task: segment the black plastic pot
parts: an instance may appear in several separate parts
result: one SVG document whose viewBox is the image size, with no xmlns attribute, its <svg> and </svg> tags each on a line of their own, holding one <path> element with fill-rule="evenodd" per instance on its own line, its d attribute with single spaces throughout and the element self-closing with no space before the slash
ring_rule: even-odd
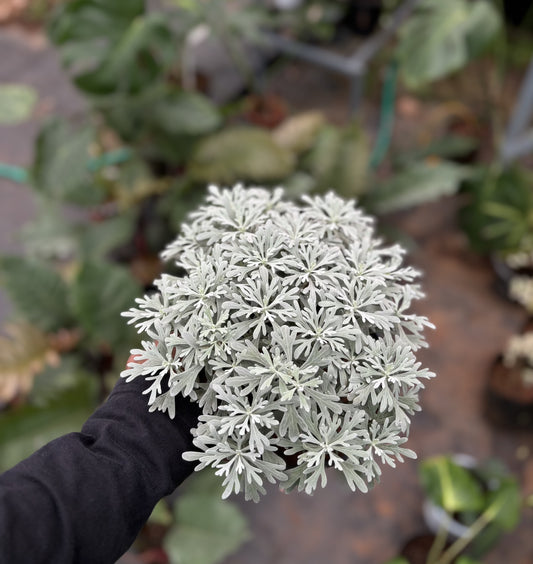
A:
<svg viewBox="0 0 533 564">
<path fill-rule="evenodd" d="M 533 387 L 528 387 L 520 383 L 519 368 L 511 368 L 504 366 L 501 355 L 494 361 L 489 374 L 485 391 L 484 413 L 488 421 L 497 426 L 509 429 L 533 429 Z"/>
<path fill-rule="evenodd" d="M 349 0 L 346 13 L 341 23 L 345 27 L 354 33 L 363 36 L 367 36 L 373 33 L 378 26 L 382 11 L 382 0 Z"/>
</svg>

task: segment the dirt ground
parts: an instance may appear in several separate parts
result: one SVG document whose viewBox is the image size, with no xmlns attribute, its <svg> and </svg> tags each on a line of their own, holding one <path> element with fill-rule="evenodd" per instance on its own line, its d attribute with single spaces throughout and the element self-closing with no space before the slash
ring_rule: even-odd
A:
<svg viewBox="0 0 533 564">
<path fill-rule="evenodd" d="M 483 393 L 489 367 L 509 336 L 527 320 L 522 310 L 500 297 L 494 290 L 495 278 L 488 262 L 471 253 L 455 222 L 460 199 L 449 199 L 388 218 L 385 222 L 405 230 L 416 244 L 409 260 L 425 272 L 424 287 L 428 297 L 418 307 L 438 328 L 429 335 L 430 347 L 419 356 L 422 362 L 436 372 L 438 377 L 430 382 L 422 397 L 423 411 L 415 417 L 408 446 L 416 451 L 420 458 L 440 453 L 468 453 L 480 459 L 495 456 L 501 457 L 519 476 L 524 494 L 533 494 L 533 437 L 531 433 L 505 431 L 491 427 L 483 417 Z M 253 537 L 239 552 L 227 559 L 226 564 L 379 564 L 394 556 L 408 538 L 425 531 L 421 511 L 422 494 L 417 481 L 417 461 L 408 461 L 397 468 L 385 470 L 380 484 L 368 494 L 352 494 L 340 478 L 332 474 L 328 486 L 311 497 L 298 494 L 285 495 L 273 488 L 260 504 L 239 502 L 250 521 Z M 81 107 L 81 102 L 62 73 L 55 55 L 38 34 L 26 35 L 17 30 L 0 28 L 0 82 L 28 82 L 39 89 L 41 101 L 34 119 L 23 125 L 0 129 L 0 162 L 23 165 L 29 162 L 39 121 L 50 112 L 57 111 L 70 115 Z M 271 78 L 271 87 L 286 97 L 294 108 L 323 108 L 337 124 L 348 120 L 348 90 L 344 79 L 301 64 L 290 64 Z M 13 232 L 34 213 L 27 189 L 0 179 L 0 253 L 18 250 Z M 519 529 L 505 537 L 486 559 L 487 563 L 531 564 L 533 560 L 533 509 L 525 509 Z M 371 137 L 377 121 L 378 99 L 373 95 L 366 99 L 359 112 Z M 404 120 L 417 119 L 408 115 L 398 127 L 403 136 L 415 135 Z M 5 300 L 0 300 L 0 320 L 4 321 L 9 310 Z"/>
</svg>

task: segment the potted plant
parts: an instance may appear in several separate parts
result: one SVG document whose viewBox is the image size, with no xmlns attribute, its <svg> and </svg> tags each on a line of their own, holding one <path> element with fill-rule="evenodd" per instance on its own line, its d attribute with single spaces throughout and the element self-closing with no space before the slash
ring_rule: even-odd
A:
<svg viewBox="0 0 533 564">
<path fill-rule="evenodd" d="M 424 460 L 420 467 L 420 477 L 426 496 L 423 511 L 426 523 L 433 534 L 427 534 L 416 537 L 408 542 L 397 559 L 392 560 L 387 564 L 472 564 L 478 561 L 497 541 L 504 532 L 512 530 L 518 523 L 521 506 L 521 498 L 517 480 L 497 461 L 493 460 L 480 464 L 470 455 L 460 455 L 448 456 L 440 455 Z"/>
<path fill-rule="evenodd" d="M 265 480 L 310 493 L 327 482 L 327 468 L 339 470 L 352 490 L 366 491 L 380 478 L 380 462 L 392 465 L 415 453 L 403 446 L 423 380 L 434 375 L 418 363 L 413 352 L 425 343 L 422 332 L 430 323 L 423 317 L 408 312 L 411 302 L 422 295 L 414 282 L 418 272 L 401 264 L 402 251 L 398 246 L 384 247 L 374 237 L 371 219 L 348 202 L 331 193 L 324 197 L 304 198 L 302 207 L 283 199 L 283 190 L 268 191 L 260 188 L 221 189 L 211 186 L 207 204 L 194 213 L 182 233 L 162 255 L 184 271 L 184 277 L 164 275 L 155 282 L 158 292 L 137 300 L 139 306 L 124 313 L 146 338 L 121 376 L 127 379 L 144 378 L 148 386 L 146 393 L 150 410 L 161 410 L 174 417 L 175 399 L 179 394 L 198 402 L 203 411 L 197 428 L 193 432 L 196 451 L 184 454 L 186 459 L 200 462 L 196 469 L 212 466 L 223 479 L 224 497 L 243 491 L 247 499 L 259 500 Z"/>
<path fill-rule="evenodd" d="M 502 355 L 495 360 L 490 372 L 487 385 L 485 411 L 489 420 L 500 425 L 512 428 L 533 428 L 533 331 L 527 330 L 521 334 L 514 335 L 510 338 Z"/>
<path fill-rule="evenodd" d="M 491 263 L 498 278 L 499 289 L 504 295 L 528 306 L 527 281 L 533 274 L 533 196 L 531 192 L 531 175 L 525 168 L 517 166 L 505 168 L 494 165 L 480 170 L 465 183 L 464 188 L 468 201 L 461 211 L 460 220 L 474 250 L 491 256 Z"/>
</svg>

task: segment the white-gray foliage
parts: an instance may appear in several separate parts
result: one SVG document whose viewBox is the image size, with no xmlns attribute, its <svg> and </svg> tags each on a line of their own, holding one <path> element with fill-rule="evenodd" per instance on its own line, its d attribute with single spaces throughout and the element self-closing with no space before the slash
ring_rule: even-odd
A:
<svg viewBox="0 0 533 564">
<path fill-rule="evenodd" d="M 193 436 L 198 451 L 186 453 L 184 459 L 198 461 L 197 470 L 211 465 L 224 480 L 224 497 L 243 490 L 247 499 L 259 500 L 265 480 L 312 493 L 318 484 L 325 486 L 328 466 L 341 471 L 351 488 L 365 491 L 378 480 L 383 462 L 392 466 L 415 453 L 404 447 L 412 414 L 419 409 L 418 398 L 423 379 L 434 375 L 418 363 L 413 352 L 425 344 L 422 333 L 429 320 L 409 311 L 412 302 L 423 295 L 414 282 L 420 273 L 402 263 L 403 250 L 397 245 L 385 246 L 375 237 L 372 219 L 364 215 L 353 203 L 330 193 L 323 197 L 304 197 L 302 206 L 283 200 L 283 189 L 269 190 L 237 186 L 232 189 L 210 188 L 207 204 L 191 215 L 181 234 L 162 254 L 186 272 L 181 278 L 165 274 L 155 282 L 159 292 L 137 300 L 139 306 L 124 314 L 147 338 L 121 375 L 129 380 L 142 376 L 148 383 L 146 393 L 150 410 L 162 410 L 175 417 L 175 397 L 180 394 L 198 402 L 203 411 Z"/>
</svg>

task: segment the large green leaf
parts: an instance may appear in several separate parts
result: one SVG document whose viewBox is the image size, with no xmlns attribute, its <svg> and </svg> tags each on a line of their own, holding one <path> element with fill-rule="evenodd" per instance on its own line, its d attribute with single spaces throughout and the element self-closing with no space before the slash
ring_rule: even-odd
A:
<svg viewBox="0 0 533 564">
<path fill-rule="evenodd" d="M 94 132 L 90 127 L 74 131 L 64 122 L 59 120 L 55 120 L 47 123 L 42 129 L 38 137 L 36 145 L 36 153 L 33 168 L 33 181 L 35 189 L 50 198 L 61 201 L 79 204 L 94 204 L 100 202 L 105 195 L 96 183 L 88 169 L 89 153 L 89 148 L 94 139 Z"/>
<path fill-rule="evenodd" d="M 391 179 L 378 184 L 372 188 L 365 200 L 365 206 L 375 213 L 384 213 L 404 209 L 434 200 L 444 196 L 455 194 L 463 181 L 471 175 L 471 169 L 465 166 L 445 161 L 430 162 L 425 161 L 413 163 L 403 171 L 394 175 Z"/>
<path fill-rule="evenodd" d="M 533 193 L 531 189 L 531 175 L 524 169 L 515 167 L 502 170 L 491 168 L 480 171 L 466 183 L 465 188 L 470 200 L 460 213 L 461 224 L 468 236 L 473 247 L 477 250 L 483 252 L 515 252 L 519 250 L 529 251 L 533 246 Z"/>
<path fill-rule="evenodd" d="M 75 72 L 80 73 L 89 66 L 98 65 L 109 51 L 111 47 L 125 32 L 134 19 L 140 17 L 144 13 L 145 5 L 144 0 L 129 0 L 125 2 L 110 2 L 106 0 L 73 0 L 59 6 L 50 22 L 48 31 L 51 39 L 60 49 L 64 62 L 69 66 L 73 66 Z"/>
<path fill-rule="evenodd" d="M 141 90 L 162 74 L 175 52 L 172 32 L 165 19 L 161 14 L 150 14 L 144 17 L 133 20 L 130 25 L 94 68 L 88 71 L 78 74 L 75 79 L 76 85 L 88 94 L 95 95 L 108 95 L 117 92 L 137 92 Z"/>
<path fill-rule="evenodd" d="M 30 117 L 37 100 L 37 94 L 35 90 L 27 85 L 19 84 L 0 84 L 0 125 L 12 125 L 24 121 Z"/>
<path fill-rule="evenodd" d="M 482 485 L 470 471 L 454 462 L 449 456 L 437 456 L 426 460 L 421 465 L 420 470 L 422 483 L 427 494 L 431 500 L 451 514 L 463 511 L 481 511 L 484 507 L 485 500 Z"/>
<path fill-rule="evenodd" d="M 74 225 L 66 219 L 62 206 L 58 203 L 45 198 L 37 199 L 37 204 L 36 218 L 32 221 L 24 224 L 20 232 L 20 238 L 24 246 L 25 253 L 29 256 L 45 260 L 64 260 L 75 256 L 78 246 L 77 233 Z"/>
<path fill-rule="evenodd" d="M 79 431 L 83 423 L 93 410 L 96 404 L 96 380 L 84 379 L 79 382 L 78 386 L 57 396 L 55 400 L 45 407 L 40 407 L 28 405 L 8 410 L 0 413 L 0 472 L 11 467 L 50 441 L 69 432 Z"/>
<path fill-rule="evenodd" d="M 221 117 L 219 111 L 205 96 L 192 92 L 175 92 L 169 94 L 152 108 L 151 121 L 158 129 L 172 135 L 198 135 L 212 132 L 221 124 Z"/>
<path fill-rule="evenodd" d="M 487 515 L 492 519 L 494 523 L 506 530 L 511 530 L 515 528 L 519 521 L 522 502 L 519 486 L 515 478 L 509 477 L 502 481 L 497 489 L 488 493 L 488 504 Z"/>
<path fill-rule="evenodd" d="M 176 503 L 174 509 L 176 525 L 167 535 L 164 542 L 164 546 L 171 559 L 172 564 L 216 564 L 232 553 L 245 541 L 249 538 L 247 523 L 237 506 L 230 502 L 222 500 L 218 494 L 214 495 L 207 492 L 193 492 L 180 497 Z"/>
<path fill-rule="evenodd" d="M 497 34 L 502 24 L 500 16 L 494 4 L 487 0 L 446 0 L 423 0 L 415 12 L 407 21 L 402 28 L 397 52 L 403 77 L 409 87 L 419 87 L 429 82 L 443 77 L 461 68 L 484 49 Z"/>
<path fill-rule="evenodd" d="M 316 141 L 308 157 L 305 161 L 305 165 L 316 180 L 316 189 L 320 191 L 334 190 L 341 195 L 348 198 L 358 197 L 365 193 L 367 186 L 367 181 L 369 162 L 369 148 L 366 136 L 358 124 L 353 124 L 342 129 L 331 126 L 323 127 L 318 134 Z"/>
<path fill-rule="evenodd" d="M 169 63 L 175 59 L 176 48 L 173 32 L 167 17 L 160 13 L 146 13 L 144 0 L 134 0 L 126 2 L 109 2 L 102 0 L 76 0 L 68 3 L 58 11 L 49 28 L 50 37 L 59 47 L 65 64 L 72 69 L 77 86 L 89 94 L 101 96 L 119 92 L 136 92 L 145 88 L 155 79 L 162 76 Z"/>
<path fill-rule="evenodd" d="M 270 134 L 266 131 L 258 128 L 244 127 L 234 127 L 210 136 L 201 142 L 192 156 L 188 168 L 188 173 L 192 180 L 204 183 L 211 182 L 225 184 L 230 184 L 240 181 L 273 182 L 280 180 L 289 175 L 294 167 L 294 158 L 291 152 L 283 149 L 274 142 Z"/>
<path fill-rule="evenodd" d="M 35 325 L 45 332 L 58 330 L 71 325 L 73 321 L 72 313 L 68 305 L 68 288 L 58 273 L 51 267 L 41 261 L 15 256 L 5 256 L 0 258 L 0 283 L 12 301 L 15 308 L 20 317 Z"/>
<path fill-rule="evenodd" d="M 105 258 L 112 251 L 131 240 L 135 227 L 136 215 L 131 211 L 124 211 L 119 215 L 97 222 L 91 222 L 80 227 L 79 244 L 79 249 L 82 256 L 86 258 L 97 259 Z"/>
<path fill-rule="evenodd" d="M 133 305 L 134 299 L 140 294 L 141 289 L 128 270 L 120 266 L 106 262 L 97 260 L 84 262 L 73 284 L 71 295 L 73 308 L 79 324 L 91 342 L 96 344 L 103 343 L 118 347 L 126 346 L 131 340 L 132 332 L 120 314 Z"/>
</svg>

